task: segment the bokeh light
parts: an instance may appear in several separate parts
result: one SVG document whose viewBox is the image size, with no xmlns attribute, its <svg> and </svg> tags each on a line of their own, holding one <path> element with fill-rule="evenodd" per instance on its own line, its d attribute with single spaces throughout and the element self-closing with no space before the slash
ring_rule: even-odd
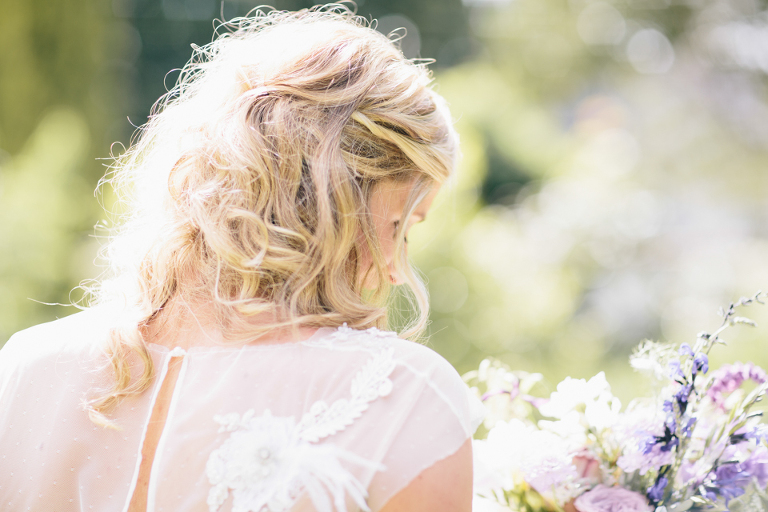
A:
<svg viewBox="0 0 768 512">
<path fill-rule="evenodd" d="M 637 394 L 638 379 L 629 369 L 626 356 L 642 338 L 690 341 L 697 332 L 717 325 L 717 307 L 768 286 L 768 123 L 768 21 L 766 6 L 751 0 L 670 1 L 666 0 L 366 0 L 357 2 L 360 14 L 378 19 L 378 30 L 398 38 L 407 57 L 435 59 L 436 89 L 448 99 L 462 140 L 463 157 L 454 182 L 442 194 L 428 220 L 410 235 L 412 257 L 426 279 L 432 302 L 429 344 L 463 372 L 475 368 L 483 356 L 496 355 L 517 369 L 543 373 L 553 383 L 567 375 L 587 378 L 603 368 L 621 399 Z M 172 83 L 191 52 L 190 44 L 202 45 L 211 40 L 213 18 L 243 16 L 258 4 L 244 0 L 61 0 L 53 10 L 41 1 L 13 0 L 0 14 L 1 67 L 0 100 L 0 343 L 18 329 L 74 311 L 41 303 L 69 303 L 74 285 L 97 275 L 95 223 L 106 220 L 93 193 L 111 150 L 117 153 L 147 116 L 153 103 Z M 751 360 L 768 367 L 765 329 L 733 331 L 738 339 L 714 358 Z M 275 1 L 278 9 L 307 8 L 309 1 Z M 756 308 L 749 313 L 765 324 L 768 312 Z"/>
</svg>

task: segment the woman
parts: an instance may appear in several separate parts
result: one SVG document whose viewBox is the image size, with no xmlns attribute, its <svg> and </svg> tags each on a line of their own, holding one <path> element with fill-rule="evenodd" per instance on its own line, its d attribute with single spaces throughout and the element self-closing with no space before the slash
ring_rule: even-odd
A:
<svg viewBox="0 0 768 512">
<path fill-rule="evenodd" d="M 160 101 L 132 147 L 116 161 L 112 181 L 128 214 L 107 248 L 113 274 L 95 290 L 99 304 L 81 313 L 16 334 L 0 352 L 0 492 L 2 510 L 251 511 L 319 510 L 464 511 L 471 509 L 471 436 L 480 421 L 481 405 L 469 395 L 455 370 L 432 350 L 386 331 L 386 301 L 392 284 L 409 286 L 420 313 L 402 335 L 413 336 L 424 327 L 427 313 L 424 289 L 406 263 L 406 234 L 413 223 L 423 220 L 439 188 L 453 170 L 457 146 L 450 119 L 423 66 L 407 61 L 392 43 L 347 11 L 338 9 L 271 13 L 229 22 L 230 31 L 196 52 L 174 89 Z"/>
</svg>

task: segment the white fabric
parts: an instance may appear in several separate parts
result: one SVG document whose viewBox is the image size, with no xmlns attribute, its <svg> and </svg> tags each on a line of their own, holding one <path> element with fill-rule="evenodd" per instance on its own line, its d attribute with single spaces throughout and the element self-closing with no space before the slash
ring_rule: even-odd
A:
<svg viewBox="0 0 768 512">
<path fill-rule="evenodd" d="M 149 344 L 158 375 L 150 389 L 121 403 L 112 414 L 123 430 L 107 430 L 94 426 L 79 405 L 89 391 L 107 383 L 110 375 L 100 348 L 112 321 L 104 310 L 96 308 L 17 333 L 0 352 L 0 509 L 6 511 L 125 511 L 136 483 L 143 438 L 155 397 L 172 354 L 184 358 L 150 476 L 148 511 L 197 511 L 378 510 L 422 471 L 458 450 L 482 421 L 483 405 L 469 392 L 452 366 L 431 349 L 379 330 L 321 329 L 307 341 L 275 345 L 249 345 L 242 347 L 195 347 L 186 351 Z"/>
</svg>

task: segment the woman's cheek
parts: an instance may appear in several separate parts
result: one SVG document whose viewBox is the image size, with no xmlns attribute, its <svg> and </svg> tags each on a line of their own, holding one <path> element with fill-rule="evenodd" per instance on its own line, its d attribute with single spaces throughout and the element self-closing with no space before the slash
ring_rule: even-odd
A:
<svg viewBox="0 0 768 512">
<path fill-rule="evenodd" d="M 358 260 L 357 262 L 359 277 L 360 279 L 364 279 L 372 265 L 372 257 L 367 243 L 366 243 L 364 235 L 360 232 L 357 239 Z M 366 283 L 360 283 L 364 285 Z"/>
<path fill-rule="evenodd" d="M 383 243 L 382 242 L 381 250 L 385 260 L 386 265 L 389 266 L 392 264 L 394 257 L 394 244 L 388 241 Z"/>
</svg>

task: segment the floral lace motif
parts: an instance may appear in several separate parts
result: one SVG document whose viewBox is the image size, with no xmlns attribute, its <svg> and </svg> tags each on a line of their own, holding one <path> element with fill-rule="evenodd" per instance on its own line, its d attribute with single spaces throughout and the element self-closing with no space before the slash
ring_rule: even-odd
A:
<svg viewBox="0 0 768 512">
<path fill-rule="evenodd" d="M 367 409 L 370 403 L 380 396 L 386 396 L 392 391 L 392 382 L 388 377 L 395 366 L 393 347 L 386 347 L 368 361 L 355 376 L 351 385 L 351 399 L 340 398 L 329 406 L 322 400 L 315 402 L 308 412 L 304 414 L 298 426 L 301 433 L 301 438 L 310 442 L 316 442 L 325 437 L 332 435 L 350 425 Z"/>
<path fill-rule="evenodd" d="M 342 460 L 375 469 L 383 468 L 330 443 L 313 444 L 343 430 L 361 416 L 374 400 L 388 395 L 392 390 L 390 375 L 395 366 L 394 348 L 382 338 L 390 338 L 392 334 L 377 330 L 357 331 L 344 325 L 328 337 L 310 344 L 324 347 L 326 342 L 334 344 L 334 348 L 349 349 L 348 343 L 366 345 L 366 349 L 376 349 L 373 355 L 357 373 L 351 382 L 351 397 L 338 399 L 329 405 L 322 400 L 316 401 L 298 423 L 291 417 L 276 417 L 268 410 L 258 417 L 252 408 L 241 416 L 236 413 L 213 417 L 220 426 L 219 432 L 231 432 L 225 443 L 211 453 L 206 466 L 206 473 L 212 486 L 207 501 L 210 512 L 216 512 L 232 493 L 233 499 L 233 512 L 282 512 L 291 508 L 305 490 L 319 512 L 341 511 L 346 509 L 345 494 L 349 495 L 362 510 L 369 510 L 365 501 L 367 493 L 361 483 L 340 464 Z"/>
<path fill-rule="evenodd" d="M 306 346 L 319 347 L 334 350 L 340 350 L 344 351 L 353 350 L 366 350 L 374 353 L 383 349 L 391 345 L 391 341 L 398 338 L 397 334 L 393 332 L 380 330 L 374 327 L 364 330 L 358 330 L 348 327 L 345 322 L 342 326 L 328 336 L 322 338 L 317 340 L 313 340 L 302 342 Z"/>
</svg>

